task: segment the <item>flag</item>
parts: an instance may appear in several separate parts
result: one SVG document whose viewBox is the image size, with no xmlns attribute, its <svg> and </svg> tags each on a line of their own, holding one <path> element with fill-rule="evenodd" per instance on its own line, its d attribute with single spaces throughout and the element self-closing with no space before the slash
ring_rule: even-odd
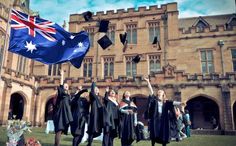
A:
<svg viewBox="0 0 236 146">
<path fill-rule="evenodd" d="M 47 20 L 34 16 L 30 16 L 26 14 L 13 9 L 12 8 L 11 19 L 11 30 L 9 46 L 9 51 L 13 52 L 31 59 L 47 64 L 53 64 L 62 63 L 68 61 L 70 61 L 76 68 L 80 67 L 84 57 L 88 51 L 90 46 L 88 34 L 84 31 L 74 34 L 70 33 L 66 31 L 61 27 L 57 24 Z"/>
</svg>

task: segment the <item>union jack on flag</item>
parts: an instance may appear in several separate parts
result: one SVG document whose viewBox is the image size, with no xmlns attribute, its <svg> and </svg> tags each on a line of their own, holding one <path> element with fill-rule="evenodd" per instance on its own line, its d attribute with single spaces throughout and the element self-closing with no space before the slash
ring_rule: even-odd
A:
<svg viewBox="0 0 236 146">
<path fill-rule="evenodd" d="M 82 31 L 76 34 L 72 34 L 66 31 L 59 25 L 50 21 L 37 17 L 28 15 L 22 12 L 13 9 L 11 15 L 11 30 L 9 46 L 8 50 L 12 52 L 41 62 L 47 64 L 53 64 L 62 63 L 68 61 L 70 61 L 75 67 L 79 68 L 82 62 L 84 57 L 88 51 L 90 46 L 88 34 L 86 32 Z"/>
<path fill-rule="evenodd" d="M 34 37 L 35 37 L 37 31 L 39 33 L 36 35 L 41 35 L 45 38 L 51 41 L 56 41 L 56 39 L 50 34 L 55 34 L 56 32 L 55 28 L 53 27 L 54 23 L 47 20 L 42 19 L 38 17 L 28 15 L 21 12 L 17 11 L 13 9 L 12 11 L 11 18 L 11 27 L 15 29 L 26 29 L 28 30 L 28 34 Z"/>
</svg>

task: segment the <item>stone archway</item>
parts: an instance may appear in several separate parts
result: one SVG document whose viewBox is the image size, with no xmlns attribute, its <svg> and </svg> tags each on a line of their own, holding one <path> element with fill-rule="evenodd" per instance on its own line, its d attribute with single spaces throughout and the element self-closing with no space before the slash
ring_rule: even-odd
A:
<svg viewBox="0 0 236 146">
<path fill-rule="evenodd" d="M 138 108 L 138 116 L 137 114 L 138 121 L 140 121 L 146 125 L 147 125 L 147 120 L 144 119 L 144 112 L 146 111 L 148 99 L 147 98 L 145 95 L 137 94 L 136 95 L 132 95 L 132 98 L 134 102 Z"/>
<path fill-rule="evenodd" d="M 47 122 L 48 120 L 52 120 L 53 116 L 53 112 L 54 98 L 50 98 L 47 102 L 45 107 L 45 111 L 44 122 Z"/>
<path fill-rule="evenodd" d="M 23 116 L 24 116 L 24 112 L 25 104 L 24 98 L 21 94 L 17 93 L 13 93 L 11 96 L 10 100 L 10 104 L 9 109 L 8 119 L 17 119 L 22 120 Z"/>
<path fill-rule="evenodd" d="M 187 101 L 187 105 L 186 109 L 190 110 L 189 111 L 192 124 L 192 129 L 196 129 L 200 128 L 207 129 L 214 129 L 215 126 L 213 126 L 213 121 L 216 122 L 217 125 L 220 125 L 219 120 L 220 122 L 219 115 L 219 107 L 215 101 L 204 96 L 197 96 Z"/>
<path fill-rule="evenodd" d="M 236 100 L 233 105 L 233 114 L 234 126 L 235 131 L 236 129 Z"/>
</svg>

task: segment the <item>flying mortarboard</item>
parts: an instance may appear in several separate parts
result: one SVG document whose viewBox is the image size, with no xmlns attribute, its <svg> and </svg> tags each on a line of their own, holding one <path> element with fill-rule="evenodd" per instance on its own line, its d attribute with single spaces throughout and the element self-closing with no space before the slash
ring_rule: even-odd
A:
<svg viewBox="0 0 236 146">
<path fill-rule="evenodd" d="M 157 38 L 157 36 L 155 36 L 152 44 L 154 45 L 158 44 L 158 48 L 159 46 L 158 50 L 161 50 L 160 42 L 159 41 Z"/>
<path fill-rule="evenodd" d="M 123 52 L 125 52 L 127 48 L 127 45 L 128 41 L 126 39 L 127 35 L 126 31 L 124 34 L 120 34 L 119 37 L 120 37 L 120 41 L 123 45 Z"/>
<path fill-rule="evenodd" d="M 109 39 L 107 35 L 105 35 L 97 41 L 100 46 L 105 50 L 107 48 L 111 45 L 112 45 L 112 41 Z"/>
<path fill-rule="evenodd" d="M 102 32 L 106 33 L 108 29 L 109 21 L 107 20 L 101 20 L 99 24 L 99 30 L 97 31 Z"/>
<path fill-rule="evenodd" d="M 92 12 L 88 11 L 86 12 L 85 12 L 82 14 L 85 20 L 85 21 L 89 21 L 92 20 Z"/>
<path fill-rule="evenodd" d="M 120 41 L 124 46 L 127 40 L 126 39 L 127 35 L 126 31 L 124 34 L 120 34 L 119 37 L 120 37 Z"/>
<path fill-rule="evenodd" d="M 135 63 L 139 63 L 141 58 L 139 57 L 141 56 L 137 55 L 131 60 Z"/>
</svg>

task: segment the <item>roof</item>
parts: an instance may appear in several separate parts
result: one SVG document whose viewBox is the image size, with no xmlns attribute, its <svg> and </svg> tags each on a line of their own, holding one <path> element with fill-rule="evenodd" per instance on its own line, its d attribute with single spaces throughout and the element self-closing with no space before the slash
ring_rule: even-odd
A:
<svg viewBox="0 0 236 146">
<path fill-rule="evenodd" d="M 194 17 L 188 18 L 180 18 L 179 21 L 179 28 L 183 28 L 188 29 L 188 28 L 193 26 L 198 20 L 199 19 L 204 19 L 210 26 L 215 27 L 217 25 L 225 25 L 230 19 L 230 18 L 234 16 L 236 14 L 224 14 L 226 15 L 221 15 L 205 16 Z"/>
</svg>

